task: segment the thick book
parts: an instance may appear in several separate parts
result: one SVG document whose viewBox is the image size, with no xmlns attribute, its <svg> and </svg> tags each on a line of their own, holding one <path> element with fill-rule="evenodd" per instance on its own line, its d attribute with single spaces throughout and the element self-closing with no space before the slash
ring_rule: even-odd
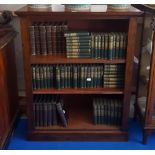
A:
<svg viewBox="0 0 155 155">
<path fill-rule="evenodd" d="M 46 28 L 44 23 L 42 23 L 39 25 L 40 37 L 40 42 L 41 50 L 41 54 L 46 55 L 47 55 L 47 43 L 46 45 L 47 41 L 46 38 L 47 40 L 46 35 Z"/>
<path fill-rule="evenodd" d="M 46 36 L 47 46 L 47 50 L 48 54 L 52 54 L 52 37 L 51 32 L 52 30 L 50 22 L 49 24 L 47 24 L 45 25 L 46 31 Z"/>
<path fill-rule="evenodd" d="M 36 51 L 35 42 L 35 30 L 33 25 L 31 26 L 29 26 L 29 30 L 30 42 L 31 53 L 32 55 L 36 55 Z"/>
<path fill-rule="evenodd" d="M 89 36 L 91 34 L 88 32 L 68 32 L 63 35 L 66 37 L 76 37 L 85 36 Z"/>
<path fill-rule="evenodd" d="M 34 28 L 35 40 L 35 44 L 36 54 L 41 54 L 40 40 L 40 36 L 39 27 L 39 23 L 35 23 Z"/>
<path fill-rule="evenodd" d="M 64 111 L 62 108 L 62 106 L 60 102 L 59 102 L 55 104 L 57 105 L 56 106 L 59 117 L 64 127 L 67 127 L 67 122 Z"/>
</svg>

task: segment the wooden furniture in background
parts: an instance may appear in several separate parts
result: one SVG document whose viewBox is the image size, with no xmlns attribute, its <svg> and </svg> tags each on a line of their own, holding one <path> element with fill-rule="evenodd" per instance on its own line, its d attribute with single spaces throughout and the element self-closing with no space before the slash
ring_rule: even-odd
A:
<svg viewBox="0 0 155 155">
<path fill-rule="evenodd" d="M 115 141 L 128 141 L 128 122 L 131 92 L 132 86 L 133 64 L 133 60 L 135 49 L 138 22 L 141 21 L 143 14 L 142 12 L 138 11 L 133 8 L 126 12 L 52 12 L 51 10 L 45 11 L 34 11 L 26 7 L 24 7 L 15 13 L 20 17 L 23 47 L 24 70 L 25 74 L 26 98 L 27 103 L 28 121 L 28 138 L 31 140 L 80 140 Z M 127 50 L 126 59 L 113 60 L 95 59 L 91 58 L 85 59 L 75 58 L 77 59 L 72 59 L 66 58 L 64 54 L 58 55 L 60 54 L 41 56 L 35 55 L 31 56 L 30 44 L 29 27 L 35 22 L 55 22 L 59 22 L 63 21 L 67 22 L 69 30 L 81 30 L 93 32 L 126 32 L 128 35 Z M 123 89 L 113 88 L 90 88 L 85 89 L 81 88 L 77 89 L 70 88 L 58 89 L 48 89 L 32 90 L 32 78 L 31 65 L 36 64 L 74 64 L 123 64 L 125 67 L 125 83 Z M 69 122 L 67 128 L 60 126 L 52 126 L 39 128 L 35 128 L 33 120 L 34 116 L 33 109 L 33 94 L 62 94 L 64 100 L 64 104 L 68 105 L 69 116 Z M 96 95 L 100 95 L 104 96 L 111 95 L 111 97 L 116 96 L 122 98 L 122 102 L 123 106 L 121 124 L 120 126 L 108 125 L 94 125 L 92 120 L 93 116 L 91 112 L 92 97 Z"/>
<path fill-rule="evenodd" d="M 7 140 L 12 131 L 14 122 L 17 115 L 18 96 L 17 83 L 17 77 L 15 61 L 14 44 L 13 40 L 16 35 L 16 32 L 11 31 L 1 35 L 0 42 L 0 148 L 2 149 L 5 147 L 6 143 Z"/>
<path fill-rule="evenodd" d="M 155 11 L 155 7 L 152 5 L 132 5 L 139 9 L 145 12 L 144 23 L 143 42 L 143 47 L 142 49 L 140 62 L 139 81 L 137 88 L 137 100 L 135 104 L 135 117 L 139 116 L 138 117 L 142 125 L 143 131 L 143 144 L 147 144 L 147 139 L 148 137 L 155 128 L 155 16 L 154 18 Z"/>
</svg>

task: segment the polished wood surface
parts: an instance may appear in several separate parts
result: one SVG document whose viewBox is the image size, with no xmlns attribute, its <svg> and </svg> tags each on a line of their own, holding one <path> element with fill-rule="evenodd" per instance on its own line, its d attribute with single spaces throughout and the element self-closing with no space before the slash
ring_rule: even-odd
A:
<svg viewBox="0 0 155 155">
<path fill-rule="evenodd" d="M 129 112 L 130 106 L 130 102 L 129 102 L 131 98 L 132 84 L 133 67 L 134 52 L 135 50 L 136 42 L 137 26 L 137 22 L 136 18 L 130 18 L 129 26 L 128 37 L 127 55 L 126 60 L 127 60 L 126 64 L 125 75 L 125 80 L 124 97 L 123 115 L 122 124 L 122 128 L 123 130 L 127 130 L 128 128 L 128 123 L 126 122 L 128 119 Z"/>
<path fill-rule="evenodd" d="M 17 82 L 15 61 L 14 48 L 13 38 L 15 37 L 16 33 L 14 32 L 10 33 L 8 33 L 8 34 L 0 39 L 1 44 L 0 53 L 0 138 L 0 148 L 3 148 L 5 144 L 12 127 L 13 123 L 14 119 L 15 121 L 15 116 L 17 112 L 18 99 L 17 97 L 18 93 L 17 86 Z"/>
<path fill-rule="evenodd" d="M 66 63 L 71 64 L 69 63 L 76 64 L 86 64 L 90 63 L 94 64 L 92 63 L 99 64 L 117 64 L 121 63 L 123 64 L 127 61 L 124 59 L 119 59 L 109 60 L 101 59 L 85 58 L 65 58 L 67 57 L 63 54 L 54 54 L 56 55 L 52 54 L 54 55 L 45 55 L 47 56 L 39 55 L 40 56 L 36 55 L 31 56 L 31 64 L 65 64 L 63 63 L 68 64 Z"/>
<path fill-rule="evenodd" d="M 98 19 L 98 17 L 103 16 L 107 16 L 109 18 L 110 16 L 114 16 L 116 17 L 118 16 L 123 17 L 136 16 L 140 16 L 144 13 L 143 12 L 133 7 L 130 7 L 128 11 L 121 12 L 117 11 L 117 12 L 108 11 L 108 10 L 105 12 L 90 12 L 92 11 L 86 12 L 78 12 L 64 11 L 60 12 L 54 11 L 53 12 L 51 8 L 46 10 L 40 10 L 32 9 L 26 6 L 17 11 L 15 13 L 20 16 L 27 16 L 31 15 L 40 16 L 65 16 L 63 17 L 67 16 L 70 17 L 74 16 L 75 19 L 77 17 L 83 19 L 81 18 L 85 18 L 89 19 L 87 18 L 94 19 L 92 18 Z"/>
<path fill-rule="evenodd" d="M 24 66 L 25 78 L 26 96 L 28 119 L 28 138 L 32 140 L 95 140 L 99 141 L 104 140 L 111 141 L 128 140 L 128 124 L 129 110 L 131 90 L 132 85 L 133 65 L 133 58 L 135 51 L 135 46 L 137 31 L 137 24 L 143 16 L 143 12 L 136 11 L 120 12 L 61 12 L 41 11 L 32 11 L 25 7 L 15 13 L 20 16 L 23 47 L 23 54 Z M 91 59 L 68 59 L 62 54 L 42 56 L 31 56 L 29 35 L 28 28 L 33 22 L 38 22 L 40 21 L 45 22 L 64 21 L 67 23 L 69 30 L 85 30 L 95 32 L 124 32 L 128 33 L 128 37 L 127 54 L 126 59 L 113 60 Z M 32 81 L 31 64 L 70 64 L 75 63 L 87 63 L 91 64 L 95 63 L 108 64 L 124 64 L 126 69 L 125 74 L 125 84 L 123 89 L 110 88 L 70 89 L 48 89 L 32 90 Z M 74 95 L 76 94 L 80 96 L 76 99 L 79 104 L 79 108 L 69 108 L 71 112 L 70 115 L 70 122 L 69 127 L 65 129 L 59 126 L 55 127 L 51 127 L 43 129 L 35 129 L 33 123 L 33 105 L 32 100 L 33 94 L 62 94 L 63 96 Z M 121 95 L 123 99 L 123 113 L 122 122 L 119 127 L 103 125 L 99 125 L 95 126 L 91 122 L 90 114 L 91 108 L 84 110 L 82 105 L 90 101 L 84 101 L 93 95 L 100 95 L 111 95 L 111 97 Z M 81 100 L 81 95 L 85 94 L 86 96 Z M 72 100 L 65 103 L 72 103 Z M 85 129 L 90 131 L 88 133 Z"/>
<path fill-rule="evenodd" d="M 43 89 L 33 90 L 33 94 L 121 94 L 125 93 L 123 91 L 123 89 L 119 88 L 75 88 L 77 89 L 71 88 L 66 88 L 62 89 Z"/>
</svg>

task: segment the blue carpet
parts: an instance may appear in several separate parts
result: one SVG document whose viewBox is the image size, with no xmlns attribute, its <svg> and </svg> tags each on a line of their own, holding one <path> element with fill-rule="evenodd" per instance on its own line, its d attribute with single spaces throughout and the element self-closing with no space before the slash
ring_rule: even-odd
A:
<svg viewBox="0 0 155 155">
<path fill-rule="evenodd" d="M 149 136 L 148 141 L 149 142 L 145 145 L 144 146 L 141 142 L 142 138 L 142 132 L 139 123 L 135 121 L 132 118 L 129 122 L 129 141 L 127 142 L 58 142 L 34 141 L 30 141 L 26 140 L 26 136 L 27 126 L 26 127 L 27 120 L 25 119 L 20 119 L 18 123 L 17 127 L 8 145 L 7 149 L 10 150 L 155 150 L 155 133 L 153 133 Z"/>
</svg>

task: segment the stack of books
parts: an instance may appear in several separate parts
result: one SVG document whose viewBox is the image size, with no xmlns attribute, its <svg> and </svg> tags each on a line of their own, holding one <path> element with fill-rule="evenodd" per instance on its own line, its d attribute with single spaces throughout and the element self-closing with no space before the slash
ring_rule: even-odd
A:
<svg viewBox="0 0 155 155">
<path fill-rule="evenodd" d="M 82 65 L 83 64 L 79 64 L 75 65 L 57 65 L 56 68 L 56 86 L 58 89 L 63 88 L 94 88 L 103 87 L 103 77 L 104 67 L 103 65 L 91 64 L 92 65 L 88 64 Z"/>
<path fill-rule="evenodd" d="M 99 58 L 106 59 L 110 59 L 108 60 L 117 59 L 122 59 L 126 57 L 127 39 L 127 34 L 125 33 L 118 32 L 104 33 L 100 32 L 102 33 L 91 33 L 91 56 L 92 58 L 101 59 Z"/>
<path fill-rule="evenodd" d="M 113 87 L 120 88 L 124 86 L 124 80 L 125 70 L 125 66 L 122 64 L 105 64 L 104 67 L 104 79 L 103 77 L 104 81 L 103 79 L 104 82 L 103 83 L 104 87 Z"/>
<path fill-rule="evenodd" d="M 104 124 L 115 125 L 119 125 L 121 124 L 122 112 L 122 100 L 120 99 L 114 99 L 103 97 L 97 97 L 99 98 L 94 98 L 93 100 L 93 104 L 94 124 Z"/>
<path fill-rule="evenodd" d="M 69 32 L 65 33 L 66 41 L 66 49 L 67 53 L 66 54 L 67 58 L 90 58 L 91 54 L 90 43 L 91 45 L 91 37 L 89 32 L 78 32 L 74 31 L 76 32 Z"/>
<path fill-rule="evenodd" d="M 66 22 L 53 22 L 55 23 L 47 22 L 37 22 L 30 26 L 29 25 L 30 42 L 30 46 L 32 55 L 42 54 L 43 55 L 59 53 L 64 53 L 66 49 L 64 33 L 66 32 L 68 28 Z"/>
<path fill-rule="evenodd" d="M 63 101 L 59 95 L 46 95 L 40 94 L 42 95 L 34 95 L 33 102 L 33 106 L 34 122 L 34 126 L 37 127 L 46 127 L 56 125 L 64 125 L 62 126 L 67 127 L 67 120 L 65 115 L 65 111 L 63 109 Z"/>
</svg>

